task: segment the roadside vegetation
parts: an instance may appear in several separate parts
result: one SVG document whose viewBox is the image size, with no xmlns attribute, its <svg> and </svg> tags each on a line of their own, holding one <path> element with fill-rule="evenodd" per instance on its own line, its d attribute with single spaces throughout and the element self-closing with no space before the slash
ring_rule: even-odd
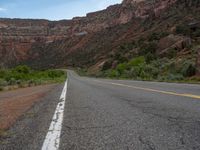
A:
<svg viewBox="0 0 200 150">
<path fill-rule="evenodd" d="M 127 79 L 146 80 L 169 81 L 196 81 L 200 81 L 200 79 L 193 77 L 194 76 L 196 71 L 195 64 L 190 60 L 183 60 L 179 62 L 175 62 L 177 61 L 165 58 L 151 61 L 150 63 L 147 63 L 144 56 L 139 56 L 127 62 L 118 64 L 116 68 L 114 69 L 110 69 L 103 71 L 99 74 L 99 76 L 113 78 L 120 78 L 124 79 L 129 78 Z"/>
<path fill-rule="evenodd" d="M 21 65 L 22 66 L 18 66 L 12 69 L 0 69 L 0 91 L 5 90 L 13 89 L 18 88 L 26 87 L 35 86 L 43 84 L 56 83 L 63 82 L 66 78 L 66 74 L 64 71 L 58 70 L 41 70 L 43 71 L 34 70 L 27 66 Z"/>
<path fill-rule="evenodd" d="M 145 37 L 142 37 L 136 41 L 134 41 L 120 45 L 118 49 L 113 53 L 109 55 L 109 59 L 106 60 L 100 71 L 93 73 L 90 72 L 86 69 L 78 69 L 78 73 L 81 75 L 86 75 L 90 76 L 111 78 L 122 79 L 146 80 L 151 81 L 151 80 L 155 81 L 174 82 L 186 82 L 195 83 L 200 82 L 200 77 L 196 76 L 197 68 L 196 64 L 197 60 L 197 52 L 200 47 L 199 45 L 199 41 L 197 40 L 190 45 L 189 44 L 185 46 L 184 51 L 180 50 L 176 48 L 170 48 L 162 55 L 158 54 L 158 46 L 159 40 L 168 36 L 170 34 L 167 32 L 154 32 Z M 194 32 L 190 31 L 186 26 L 177 26 L 175 35 L 185 35 L 189 36 L 194 39 L 198 38 L 200 35 L 198 34 L 199 30 Z"/>
<path fill-rule="evenodd" d="M 86 69 L 79 69 L 78 71 L 79 75 L 93 76 L 98 77 L 104 77 L 114 79 L 129 79 L 138 80 L 151 81 L 172 82 L 184 82 L 195 83 L 199 82 L 200 84 L 200 77 L 195 77 L 196 70 L 194 61 L 193 61 L 189 59 L 181 60 L 178 62 L 174 59 L 170 59 L 166 58 L 153 60 L 149 63 L 147 63 L 144 56 L 138 56 L 126 62 L 118 64 L 115 68 L 103 70 L 99 72 L 94 74 L 90 73 L 88 73 Z"/>
</svg>

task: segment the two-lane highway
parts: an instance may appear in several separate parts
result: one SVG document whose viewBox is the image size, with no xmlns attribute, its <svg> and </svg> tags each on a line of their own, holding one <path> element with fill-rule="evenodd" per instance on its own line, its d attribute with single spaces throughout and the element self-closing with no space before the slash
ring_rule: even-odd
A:
<svg viewBox="0 0 200 150">
<path fill-rule="evenodd" d="M 34 134 L 29 134 L 24 133 L 24 137 L 19 137 L 20 141 L 20 147 L 15 141 L 15 146 L 9 147 L 17 150 L 26 150 L 27 148 L 36 150 L 40 148 L 52 150 L 45 143 L 52 144 L 47 142 L 56 139 L 55 149 L 66 150 L 200 150 L 200 85 L 186 84 L 167 83 L 119 80 L 98 79 L 92 78 L 81 77 L 72 71 L 68 71 L 68 79 L 62 92 L 61 88 L 63 84 L 50 93 L 49 99 L 45 97 L 44 104 L 38 110 L 36 119 L 37 123 L 32 127 Z M 52 126 L 56 126 L 56 131 L 52 131 Z M 33 141 L 35 141 L 34 145 L 27 146 Z M 55 121 L 60 119 L 58 126 Z M 56 138 L 52 135 L 56 132 Z M 27 137 L 25 136 L 29 135 L 33 138 Z M 35 140 L 39 137 L 40 140 Z M 23 138 L 28 140 L 23 141 Z M 66 94 L 65 98 L 62 96 Z M 20 135 L 13 135 L 17 137 Z M 33 119 L 31 122 L 35 122 Z"/>
<path fill-rule="evenodd" d="M 184 150 L 200 150 L 200 85 L 165 83 L 134 81 L 127 81 L 109 80 L 86 78 L 81 77 L 70 71 L 68 74 L 68 89 L 62 133 L 61 136 L 60 150 L 76 149 L 97 150 L 95 149 L 110 150 Z"/>
</svg>

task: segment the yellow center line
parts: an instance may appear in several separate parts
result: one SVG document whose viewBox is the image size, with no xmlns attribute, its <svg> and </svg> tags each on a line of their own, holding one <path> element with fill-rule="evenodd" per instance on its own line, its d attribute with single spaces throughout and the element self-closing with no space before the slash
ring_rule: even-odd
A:
<svg viewBox="0 0 200 150">
<path fill-rule="evenodd" d="M 179 96 L 192 98 L 196 99 L 200 99 L 200 95 L 196 95 L 184 93 L 183 94 L 181 93 L 170 92 L 168 91 L 159 90 L 148 88 L 141 87 L 128 85 L 124 84 L 117 83 L 111 82 L 107 82 L 96 80 L 93 81 L 103 83 L 114 85 L 125 87 L 136 89 L 141 90 L 153 92 L 165 94 Z"/>
</svg>

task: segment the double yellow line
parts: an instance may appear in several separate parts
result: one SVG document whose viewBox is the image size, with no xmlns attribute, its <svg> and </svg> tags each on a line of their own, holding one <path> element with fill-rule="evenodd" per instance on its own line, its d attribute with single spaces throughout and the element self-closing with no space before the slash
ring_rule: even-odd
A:
<svg viewBox="0 0 200 150">
<path fill-rule="evenodd" d="M 184 93 L 184 94 L 172 92 L 167 91 L 159 90 L 148 88 L 141 87 L 128 85 L 124 84 L 117 83 L 111 82 L 107 82 L 96 80 L 93 81 L 97 82 L 104 83 L 108 84 L 113 85 L 124 87 L 132 88 L 134 89 L 148 91 L 158 93 L 170 95 L 180 96 L 183 97 L 187 97 L 196 99 L 200 99 L 200 95 L 188 94 Z"/>
</svg>

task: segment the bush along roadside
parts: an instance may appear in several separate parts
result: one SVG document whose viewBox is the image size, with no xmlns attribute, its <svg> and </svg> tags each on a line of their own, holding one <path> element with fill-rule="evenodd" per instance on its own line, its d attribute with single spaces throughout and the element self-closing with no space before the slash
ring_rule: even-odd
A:
<svg viewBox="0 0 200 150">
<path fill-rule="evenodd" d="M 166 58 L 155 59 L 149 62 L 149 60 L 144 56 L 138 56 L 126 62 L 120 63 L 114 68 L 112 69 L 103 69 L 99 72 L 94 74 L 90 74 L 85 70 L 78 71 L 79 74 L 82 75 L 88 76 L 103 77 L 114 79 L 129 79 L 138 80 L 151 81 L 172 82 L 184 82 L 195 83 L 200 82 L 200 78 L 195 76 L 196 72 L 195 59 L 194 60 L 190 59 L 184 59 L 177 61 L 176 59 L 172 59 Z"/>
<path fill-rule="evenodd" d="M 18 88 L 34 86 L 44 84 L 54 83 L 58 83 L 63 82 L 66 78 L 66 74 L 64 71 L 58 70 L 41 70 L 43 71 L 34 70 L 27 66 L 21 65 L 23 66 L 18 66 L 14 68 L 10 69 L 0 69 L 0 91 L 5 90 L 13 89 Z"/>
</svg>

